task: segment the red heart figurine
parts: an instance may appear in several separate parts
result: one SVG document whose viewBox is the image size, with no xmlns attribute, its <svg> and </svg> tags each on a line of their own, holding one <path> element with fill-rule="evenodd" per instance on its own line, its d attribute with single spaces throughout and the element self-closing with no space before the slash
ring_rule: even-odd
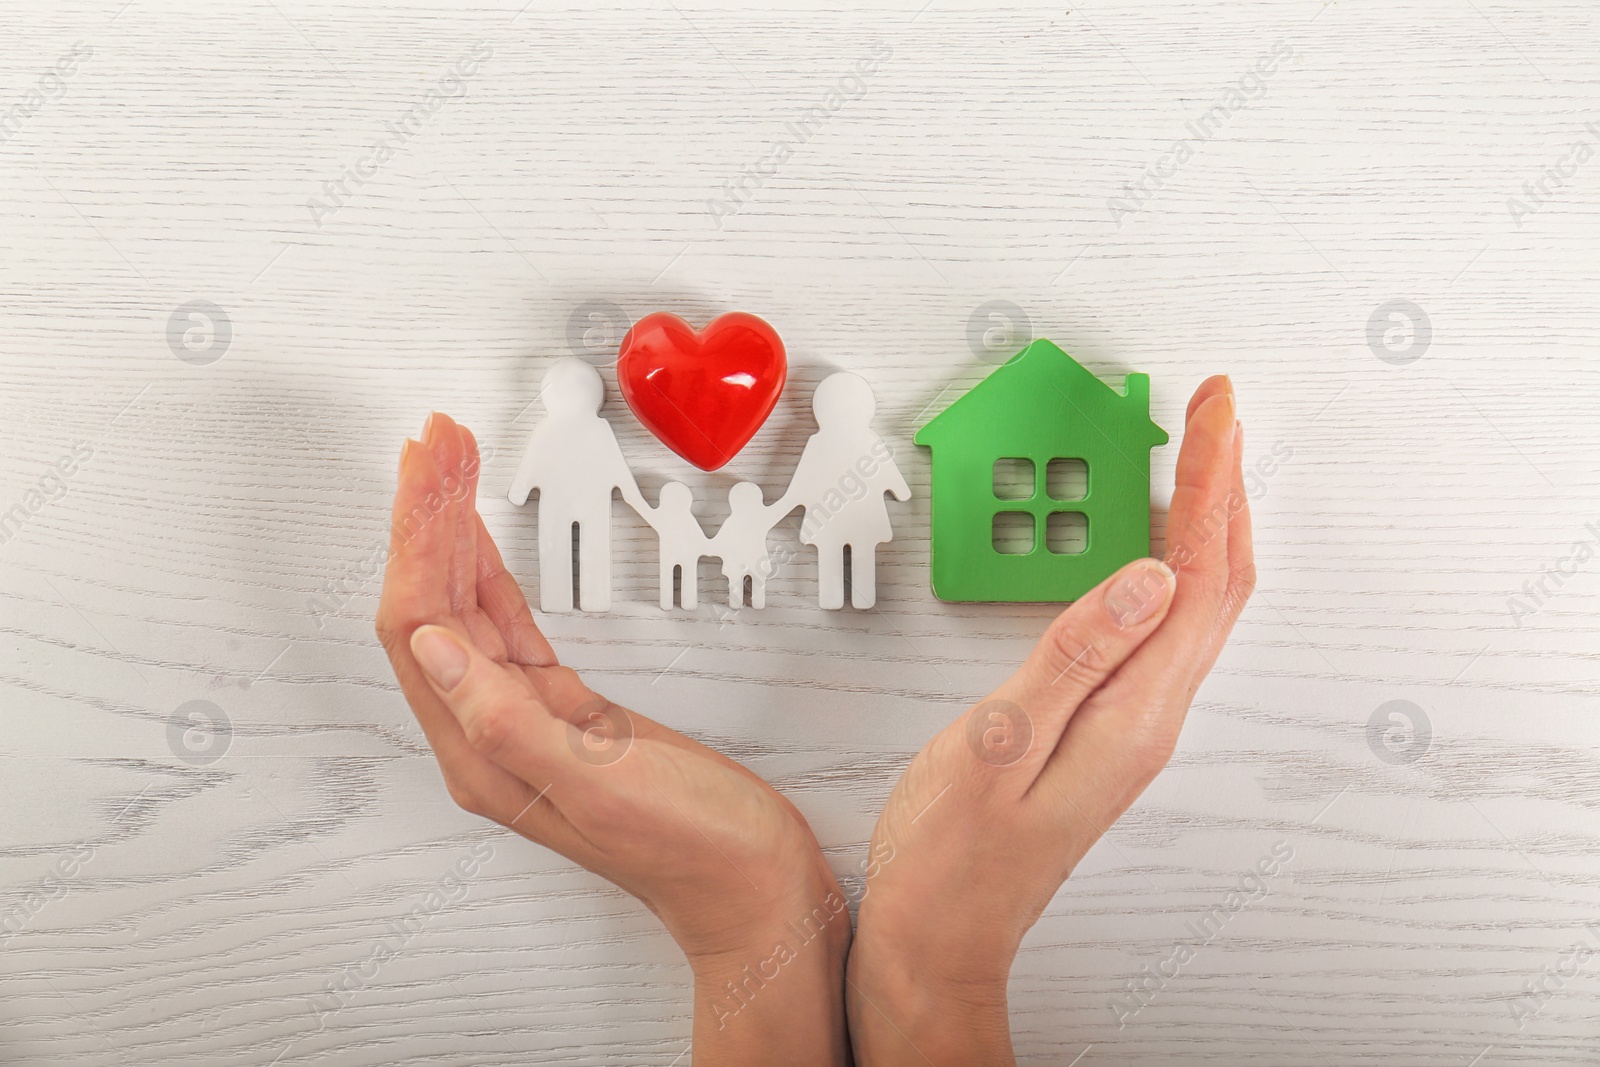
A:
<svg viewBox="0 0 1600 1067">
<path fill-rule="evenodd" d="M 725 465 L 746 445 L 770 415 L 785 384 L 787 368 L 784 346 L 773 328 L 758 317 L 744 313 L 722 314 L 699 332 L 677 315 L 659 311 L 637 321 L 622 340 L 617 367 L 622 394 L 639 421 L 674 452 L 702 470 L 713 471 Z"/>
</svg>

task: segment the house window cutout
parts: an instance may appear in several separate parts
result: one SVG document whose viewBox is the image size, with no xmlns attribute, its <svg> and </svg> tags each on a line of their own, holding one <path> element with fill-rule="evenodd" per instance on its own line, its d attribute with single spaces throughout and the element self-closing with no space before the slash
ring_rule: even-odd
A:
<svg viewBox="0 0 1600 1067">
<path fill-rule="evenodd" d="M 1001 500 L 1026 500 L 1032 498 L 1036 491 L 1036 470 L 1032 459 L 1007 457 L 998 459 L 994 463 L 992 484 L 994 496 Z"/>
<path fill-rule="evenodd" d="M 1008 555 L 1019 555 L 1031 553 L 1035 547 L 1035 519 L 1031 513 L 1018 511 L 1003 511 L 995 514 L 992 527 L 992 545 L 997 553 Z"/>
<path fill-rule="evenodd" d="M 1083 500 L 1088 494 L 1088 469 L 1084 460 L 1077 458 L 1054 458 L 1049 461 L 1046 468 L 1046 492 L 1051 499 L 1062 501 Z"/>
<path fill-rule="evenodd" d="M 1049 514 L 1047 519 L 1045 541 L 1049 552 L 1061 555 L 1074 555 L 1086 552 L 1088 547 L 1088 523 L 1086 513 L 1073 511 L 1057 511 Z"/>
</svg>

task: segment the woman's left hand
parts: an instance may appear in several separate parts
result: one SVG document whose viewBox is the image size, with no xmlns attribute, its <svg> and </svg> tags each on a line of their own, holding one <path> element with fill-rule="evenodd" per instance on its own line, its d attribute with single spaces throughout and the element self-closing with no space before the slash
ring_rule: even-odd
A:
<svg viewBox="0 0 1600 1067">
<path fill-rule="evenodd" d="M 695 975 L 694 1047 L 697 1064 L 845 1064 L 849 1060 L 842 1001 L 843 970 L 851 923 L 843 896 L 801 812 L 747 768 L 695 741 L 599 696 L 558 661 L 475 509 L 479 456 L 471 433 L 437 413 L 424 428 L 423 439 L 402 448 L 389 555 L 376 628 L 407 699 L 429 740 L 450 794 L 459 805 L 554 850 L 635 895 L 658 915 L 687 956 Z"/>
</svg>

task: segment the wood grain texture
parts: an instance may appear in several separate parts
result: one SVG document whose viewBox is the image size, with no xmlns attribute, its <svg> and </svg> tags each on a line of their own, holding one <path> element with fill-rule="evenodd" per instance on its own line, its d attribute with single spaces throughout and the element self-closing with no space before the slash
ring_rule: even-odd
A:
<svg viewBox="0 0 1600 1067">
<path fill-rule="evenodd" d="M 542 368 L 571 349 L 571 315 L 588 301 L 702 319 L 729 308 L 762 313 L 788 343 L 795 384 L 733 471 L 699 475 L 621 416 L 615 426 L 649 494 L 670 477 L 691 481 L 707 520 L 738 476 L 781 486 L 809 431 L 809 389 L 835 367 L 866 374 L 881 400 L 877 424 L 915 491 L 879 561 L 879 611 L 820 613 L 806 556 L 777 576 L 764 613 L 659 613 L 646 527 L 620 518 L 615 612 L 545 619 L 552 642 L 597 687 L 747 762 L 800 804 L 842 875 L 855 871 L 879 805 L 920 743 L 1015 665 L 1051 613 L 1046 606 L 940 605 L 927 587 L 927 457 L 909 443 L 919 419 L 990 369 L 968 341 L 974 309 L 1001 299 L 1099 373 L 1150 372 L 1155 417 L 1175 438 L 1155 455 L 1156 484 L 1169 485 L 1188 391 L 1217 370 L 1235 377 L 1252 461 L 1279 456 L 1253 493 L 1261 588 L 1196 702 L 1173 765 L 1085 860 L 1026 943 L 1011 984 L 1018 1055 L 1030 1065 L 1600 1064 L 1600 955 L 1568 968 L 1571 945 L 1600 946 L 1600 559 L 1577 558 L 1600 518 L 1600 162 L 1570 148 L 1594 134 L 1600 29 L 1590 4 L 1347 0 L 1231 5 L 1178 0 L 994 8 L 947 3 L 773 11 L 677 3 L 586 6 L 22 1 L 2 16 L 0 110 L 44 96 L 0 142 L 1 511 L 42 497 L 0 552 L 0 901 L 19 930 L 0 947 L 0 1061 L 33 1064 L 687 1064 L 689 972 L 648 912 L 589 874 L 452 808 L 370 630 L 398 444 L 433 407 L 452 413 L 496 451 L 484 473 L 484 516 L 532 590 L 534 522 L 503 499 Z M 1132 1015 L 1111 1006 L 1281 841 L 1294 858 Z M 475 46 L 493 54 L 321 225 L 309 205 Z M 876 47 L 889 57 L 731 213 L 707 208 Z M 202 367 L 174 358 L 168 317 L 191 299 L 219 304 L 233 327 L 223 358 Z M 1396 298 L 1426 309 L 1432 342 L 1412 364 L 1385 363 L 1369 345 L 1368 317 Z M 1430 723 L 1409 764 L 1378 759 L 1367 722 L 1389 700 L 1410 700 Z M 195 764 L 170 719 L 193 699 L 227 715 L 215 762 Z M 493 850 L 450 904 L 413 930 L 403 922 L 473 850 Z M 1176 166 L 1175 140 L 1242 82 L 1248 98 Z M 1149 168 L 1172 172 L 1124 218 L 1108 204 Z M 1549 994 L 1519 1029 L 1513 1006 L 1545 974 Z M 1282 41 L 1293 54 L 1256 88 L 1245 77 Z M 93 454 L 61 479 L 48 472 L 80 442 Z M 1510 600 L 1543 579 L 1537 611 Z"/>
</svg>

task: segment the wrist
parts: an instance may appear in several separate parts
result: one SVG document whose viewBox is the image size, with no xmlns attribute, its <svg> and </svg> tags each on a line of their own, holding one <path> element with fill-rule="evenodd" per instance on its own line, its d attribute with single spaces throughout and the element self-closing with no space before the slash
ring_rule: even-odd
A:
<svg viewBox="0 0 1600 1067">
<path fill-rule="evenodd" d="M 918 986 L 955 999 L 981 1002 L 1004 997 L 1012 963 L 1029 925 L 1014 921 L 999 911 L 976 912 L 965 907 L 956 920 L 948 903 L 924 894 L 907 893 L 898 885 L 887 891 L 874 891 L 870 888 L 860 905 L 852 957 L 871 973 L 900 984 L 914 981 Z"/>
<path fill-rule="evenodd" d="M 846 1003 L 851 1036 L 859 1062 L 893 1067 L 899 1064 L 940 1067 L 980 1063 L 989 1066 L 1013 1063 L 1006 988 L 1015 947 L 999 937 L 966 937 L 959 946 L 924 932 L 892 930 L 887 923 L 878 927 L 864 905 L 859 928 L 848 962 Z"/>
<path fill-rule="evenodd" d="M 684 949 L 697 984 L 747 984 L 758 990 L 768 984 L 781 983 L 784 972 L 807 973 L 836 965 L 841 974 L 851 939 L 851 922 L 843 894 L 835 891 L 814 903 L 771 914 L 741 930 L 735 939 L 713 946 Z"/>
<path fill-rule="evenodd" d="M 851 936 L 851 920 L 845 898 L 835 885 L 785 907 L 766 910 L 759 920 L 746 923 L 734 941 L 686 952 L 694 975 L 694 1047 L 696 1064 L 818 1064 L 842 1067 L 849 1062 L 844 1003 L 844 975 Z"/>
<path fill-rule="evenodd" d="M 797 951 L 800 946 L 833 948 L 843 955 L 851 938 L 852 925 L 845 896 L 819 856 L 814 869 L 781 877 L 775 875 L 762 879 L 766 892 L 753 889 L 746 883 L 730 883 L 717 891 L 678 895 L 680 899 L 693 898 L 693 907 L 667 907 L 660 901 L 650 904 L 674 938 L 697 976 L 727 978 L 769 956 L 780 942 Z"/>
</svg>

